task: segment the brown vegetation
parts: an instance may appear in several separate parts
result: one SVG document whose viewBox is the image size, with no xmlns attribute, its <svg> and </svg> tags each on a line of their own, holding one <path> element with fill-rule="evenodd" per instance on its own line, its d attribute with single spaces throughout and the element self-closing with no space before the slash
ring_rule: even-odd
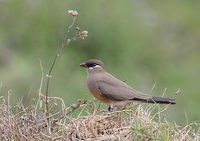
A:
<svg viewBox="0 0 200 141">
<path fill-rule="evenodd" d="M 71 141 L 86 140 L 90 141 L 97 140 L 148 140 L 181 141 L 200 140 L 200 131 L 192 129 L 192 125 L 199 127 L 199 124 L 195 123 L 187 125 L 184 127 L 177 126 L 175 123 L 169 123 L 165 120 L 162 122 L 156 122 L 156 119 L 161 119 L 162 110 L 152 115 L 151 111 L 156 109 L 157 105 L 150 105 L 146 107 L 139 105 L 131 106 L 123 110 L 119 110 L 111 112 L 100 110 L 96 102 L 78 101 L 77 103 L 70 106 L 66 107 L 61 98 L 54 97 L 49 99 L 49 103 L 50 111 L 48 118 L 44 112 L 44 100 L 39 100 L 30 106 L 26 107 L 23 106 L 22 102 L 20 102 L 14 106 L 8 105 L 9 103 L 3 97 L 0 107 L 0 140 L 46 140 L 65 141 L 73 140 Z"/>
</svg>

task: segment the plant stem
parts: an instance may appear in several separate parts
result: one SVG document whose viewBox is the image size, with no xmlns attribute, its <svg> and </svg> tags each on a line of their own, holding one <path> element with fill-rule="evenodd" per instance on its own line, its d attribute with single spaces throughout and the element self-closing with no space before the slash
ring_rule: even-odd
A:
<svg viewBox="0 0 200 141">
<path fill-rule="evenodd" d="M 45 113 L 48 118 L 49 115 L 49 111 L 48 102 L 48 98 L 49 88 L 50 80 L 52 73 L 54 67 L 57 59 L 64 48 L 68 46 L 71 41 L 70 37 L 69 39 L 68 37 L 70 32 L 72 28 L 75 23 L 76 18 L 74 16 L 73 19 L 72 24 L 68 27 L 67 34 L 62 43 L 61 47 L 58 49 L 56 54 L 53 60 L 52 64 L 48 73 L 47 76 L 46 90 L 45 97 L 46 95 L 45 103 L 46 107 L 45 108 Z M 49 120 L 47 117 L 47 121 L 49 124 Z"/>
</svg>

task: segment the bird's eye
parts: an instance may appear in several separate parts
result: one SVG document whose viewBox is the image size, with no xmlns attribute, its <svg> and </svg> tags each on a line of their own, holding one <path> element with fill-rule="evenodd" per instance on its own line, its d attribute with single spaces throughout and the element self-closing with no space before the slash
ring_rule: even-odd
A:
<svg viewBox="0 0 200 141">
<path fill-rule="evenodd" d="M 97 65 L 98 64 L 92 63 L 87 65 L 89 66 L 87 67 L 93 67 Z"/>
</svg>

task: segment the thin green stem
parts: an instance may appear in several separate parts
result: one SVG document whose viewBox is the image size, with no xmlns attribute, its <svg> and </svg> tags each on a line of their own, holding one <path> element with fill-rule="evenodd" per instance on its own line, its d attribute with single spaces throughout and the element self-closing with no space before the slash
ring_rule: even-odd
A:
<svg viewBox="0 0 200 141">
<path fill-rule="evenodd" d="M 48 99 L 49 90 L 50 80 L 52 73 L 54 67 L 57 59 L 64 48 L 66 48 L 69 44 L 71 40 L 71 39 L 68 38 L 69 34 L 71 30 L 71 29 L 75 23 L 76 18 L 74 16 L 73 19 L 72 23 L 68 28 L 67 35 L 64 39 L 60 48 L 58 49 L 56 54 L 53 60 L 52 64 L 48 73 L 47 76 L 46 90 L 45 97 L 46 95 L 45 103 L 46 107 L 45 108 L 46 111 L 45 112 L 48 118 L 49 114 Z M 47 121 L 49 124 L 49 120 L 47 117 Z"/>
</svg>

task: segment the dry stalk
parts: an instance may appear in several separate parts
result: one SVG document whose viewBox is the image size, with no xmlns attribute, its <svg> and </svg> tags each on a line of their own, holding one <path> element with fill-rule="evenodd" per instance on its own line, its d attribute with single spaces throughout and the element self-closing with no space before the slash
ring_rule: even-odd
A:
<svg viewBox="0 0 200 141">
<path fill-rule="evenodd" d="M 75 10 L 70 10 L 69 9 L 68 14 L 73 17 L 72 23 L 68 26 L 68 29 L 66 35 L 63 40 L 60 49 L 59 47 L 54 58 L 52 62 L 51 66 L 47 75 L 46 74 L 47 80 L 46 86 L 45 99 L 46 97 L 45 102 L 45 113 L 48 118 L 49 114 L 49 105 L 48 107 L 49 89 L 50 79 L 52 76 L 52 72 L 55 65 L 57 59 L 60 55 L 62 52 L 64 48 L 68 47 L 71 41 L 74 41 L 78 39 L 85 39 L 83 38 L 87 37 L 88 32 L 86 31 L 81 31 L 81 28 L 80 27 L 76 27 L 76 31 L 74 36 L 73 37 L 69 37 L 70 35 L 71 30 L 75 23 L 76 19 L 78 15 L 78 12 Z M 49 124 L 49 120 L 47 117 L 47 121 Z M 41 68 L 42 70 L 42 67 Z"/>
</svg>

